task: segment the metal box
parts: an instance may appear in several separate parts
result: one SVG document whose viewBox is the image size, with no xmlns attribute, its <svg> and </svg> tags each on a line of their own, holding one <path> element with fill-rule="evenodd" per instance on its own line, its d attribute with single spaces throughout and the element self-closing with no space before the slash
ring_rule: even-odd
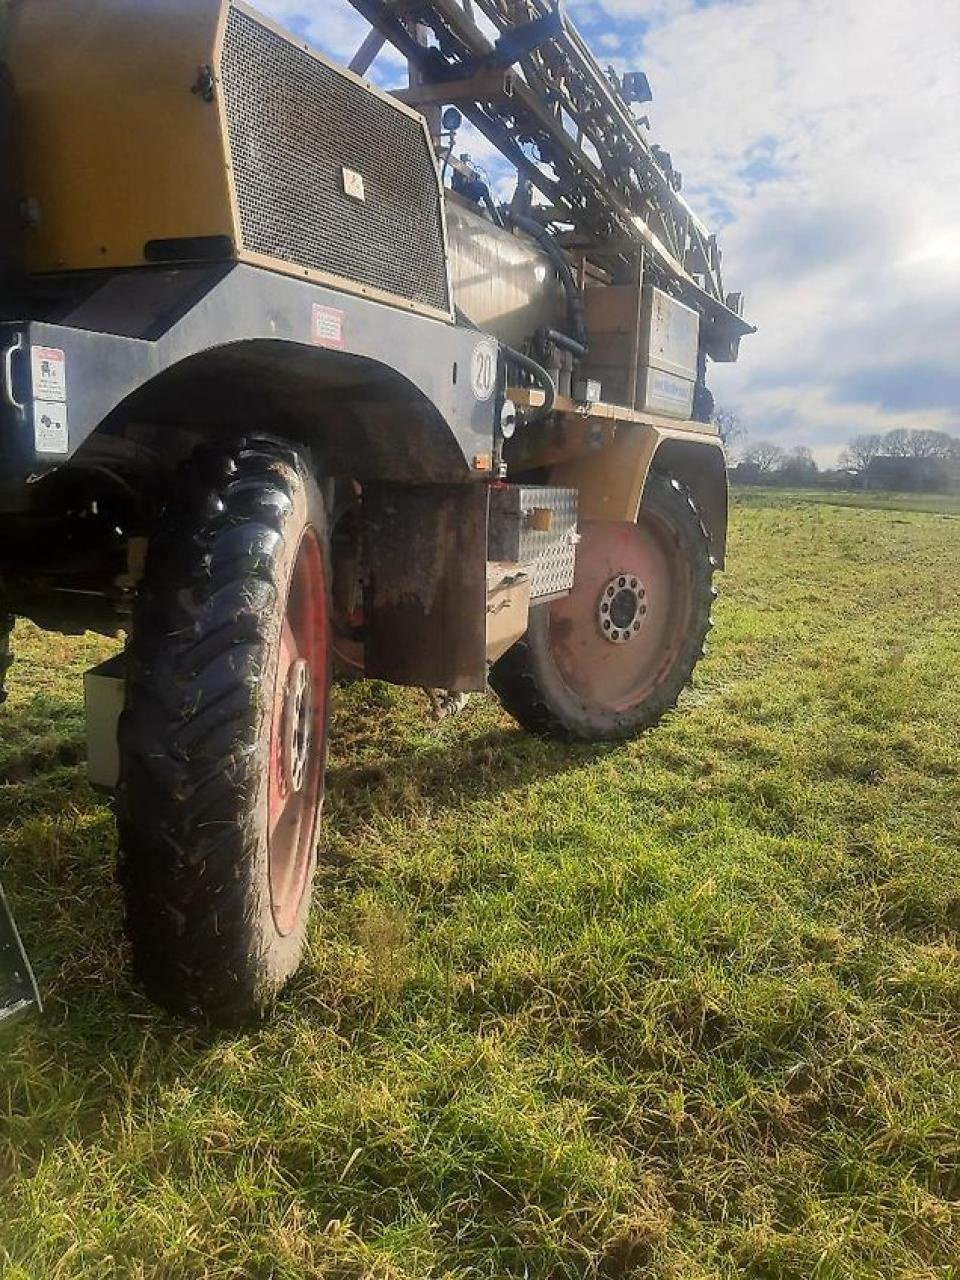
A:
<svg viewBox="0 0 960 1280">
<path fill-rule="evenodd" d="M 565 594 L 572 590 L 576 564 L 578 513 L 577 491 L 573 489 L 509 485 L 491 490 L 489 556 L 490 561 L 529 565 L 533 580 L 531 598 L 536 601 Z"/>
<path fill-rule="evenodd" d="M 665 416 L 685 419 L 691 417 L 697 376 L 700 320 L 698 313 L 656 287 L 646 285 L 642 292 L 639 363 L 637 387 L 637 409 Z"/>
</svg>

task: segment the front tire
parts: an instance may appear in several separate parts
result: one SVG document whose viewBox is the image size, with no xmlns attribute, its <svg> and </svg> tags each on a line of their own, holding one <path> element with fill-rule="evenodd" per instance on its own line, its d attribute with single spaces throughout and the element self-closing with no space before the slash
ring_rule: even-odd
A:
<svg viewBox="0 0 960 1280">
<path fill-rule="evenodd" d="M 152 1000 L 171 1010 L 229 1025 L 262 1014 L 300 964 L 309 910 L 325 772 L 330 676 L 328 535 L 323 499 L 302 453 L 278 441 L 254 440 L 232 450 L 202 450 L 182 473 L 182 493 L 172 502 L 151 545 L 128 650 L 127 699 L 120 726 L 121 778 L 117 799 L 120 852 L 119 868 L 135 968 Z"/>
<path fill-rule="evenodd" d="M 573 590 L 567 597 L 532 608 L 527 634 L 491 670 L 490 683 L 507 711 L 527 730 L 540 736 L 596 741 L 628 739 L 656 725 L 676 703 L 701 656 L 711 623 L 714 566 L 708 536 L 691 498 L 678 482 L 661 473 L 650 473 L 637 523 L 584 521 Z"/>
</svg>

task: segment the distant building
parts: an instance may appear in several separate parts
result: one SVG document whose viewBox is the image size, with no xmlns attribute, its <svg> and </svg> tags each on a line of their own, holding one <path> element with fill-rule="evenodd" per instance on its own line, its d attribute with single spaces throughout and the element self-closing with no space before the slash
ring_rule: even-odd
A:
<svg viewBox="0 0 960 1280">
<path fill-rule="evenodd" d="M 822 470 L 817 480 L 817 487 L 833 490 L 848 490 L 859 488 L 861 483 L 861 478 L 857 471 L 851 468 L 839 468 L 831 470 Z"/>
<path fill-rule="evenodd" d="M 960 490 L 960 462 L 930 457 L 905 457 L 877 456 L 870 461 L 864 473 L 864 487 L 868 489 L 904 492 L 948 492 Z"/>
</svg>

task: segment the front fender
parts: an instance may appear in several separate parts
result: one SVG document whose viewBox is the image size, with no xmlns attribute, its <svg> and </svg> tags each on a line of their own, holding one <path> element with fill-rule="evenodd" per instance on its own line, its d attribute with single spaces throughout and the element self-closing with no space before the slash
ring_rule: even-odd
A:
<svg viewBox="0 0 960 1280">
<path fill-rule="evenodd" d="M 582 519 L 634 521 L 637 517 L 649 473 L 654 468 L 668 472 L 688 489 L 711 540 L 712 553 L 722 568 L 726 553 L 728 496 L 726 464 L 722 443 L 718 435 L 707 426 L 654 418 L 632 422 L 603 423 L 597 428 L 582 420 L 568 428 L 569 454 L 550 465 L 549 476 L 551 485 L 577 489 Z"/>
<path fill-rule="evenodd" d="M 362 428 L 366 462 L 373 452 L 382 463 L 370 472 L 378 479 L 452 484 L 490 474 L 498 411 L 499 349 L 495 341 L 471 328 L 426 317 L 256 267 L 238 265 L 231 268 L 186 268 L 163 273 L 144 269 L 113 274 L 56 323 L 29 321 L 0 325 L 0 450 L 7 479 L 26 478 L 65 464 L 100 427 L 118 418 L 159 424 L 195 422 L 235 430 L 281 430 L 286 420 L 310 446 L 326 437 L 333 421 L 350 444 Z M 358 475 L 351 456 L 343 461 L 344 474 Z"/>
</svg>

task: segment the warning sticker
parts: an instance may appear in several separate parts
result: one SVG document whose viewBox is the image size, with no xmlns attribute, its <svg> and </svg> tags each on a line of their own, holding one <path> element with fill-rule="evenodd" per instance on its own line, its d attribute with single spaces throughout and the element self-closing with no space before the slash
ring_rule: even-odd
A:
<svg viewBox="0 0 960 1280">
<path fill-rule="evenodd" d="M 312 340 L 315 345 L 342 350 L 344 346 L 344 324 L 345 316 L 344 312 L 328 307 L 320 305 L 314 305 L 312 323 Z"/>
<path fill-rule="evenodd" d="M 63 350 L 38 347 L 32 347 L 31 351 L 33 390 L 34 397 L 39 401 L 66 401 L 66 358 Z"/>
<path fill-rule="evenodd" d="M 37 454 L 67 455 L 69 451 L 69 437 L 66 404 L 39 400 L 34 404 L 34 428 L 35 446 Z"/>
</svg>

